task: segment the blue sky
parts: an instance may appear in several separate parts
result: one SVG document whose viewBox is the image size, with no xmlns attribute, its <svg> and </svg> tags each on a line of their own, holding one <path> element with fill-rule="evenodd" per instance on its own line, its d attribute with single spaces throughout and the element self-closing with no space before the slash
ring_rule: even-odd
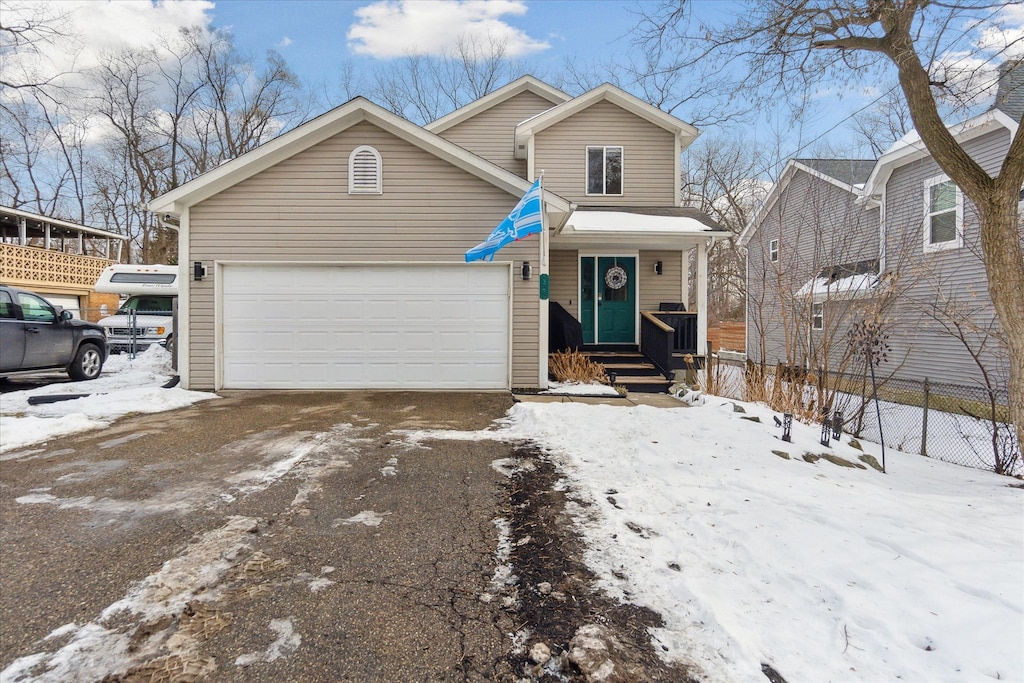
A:
<svg viewBox="0 0 1024 683">
<path fill-rule="evenodd" d="M 179 28 L 193 26 L 230 30 L 239 49 L 259 58 L 270 48 L 278 51 L 303 82 L 340 103 L 340 73 L 347 64 L 367 80 L 378 67 L 407 52 L 434 55 L 451 48 L 459 36 L 475 36 L 483 42 L 495 37 L 507 41 L 508 49 L 536 75 L 548 79 L 562 72 L 567 58 L 583 65 L 598 61 L 624 62 L 633 51 L 630 33 L 641 9 L 654 6 L 643 0 L 115 0 L 19 0 L 26 6 L 33 4 L 66 12 L 73 27 L 76 40 L 42 45 L 40 61 L 53 73 L 78 72 L 98 63 L 101 54 L 123 47 L 152 48 Z M 842 146 L 853 138 L 846 119 L 876 98 L 890 84 L 869 83 L 859 89 L 839 84 L 815 92 L 806 115 L 796 122 L 778 107 L 763 107 L 760 122 L 732 126 L 703 126 L 705 135 L 764 142 L 778 138 L 780 158 L 817 153 L 824 142 Z M 994 46 L 1011 37 L 1024 47 L 1024 3 L 1009 3 L 992 11 L 1005 19 L 1001 28 L 965 31 L 960 51 L 949 57 L 963 63 L 984 63 Z M 743 6 L 727 0 L 697 0 L 690 5 L 694 16 L 714 25 L 725 21 Z M 685 105 L 671 112 L 684 120 L 693 121 Z"/>
<path fill-rule="evenodd" d="M 239 46 L 256 54 L 268 49 L 278 50 L 302 79 L 330 84 L 339 66 L 346 61 L 367 69 L 387 60 L 389 56 L 360 53 L 348 37 L 349 31 L 361 21 L 355 13 L 362 8 L 383 3 L 319 0 L 217 0 L 212 11 L 213 26 L 230 30 Z M 629 49 L 629 31 L 635 22 L 636 3 L 626 0 L 546 0 L 542 2 L 506 2 L 506 6 L 522 5 L 524 12 L 493 13 L 495 20 L 523 33 L 534 43 L 547 44 L 547 48 L 524 52 L 520 58 L 541 69 L 560 69 L 564 57 L 577 57 L 584 60 L 601 59 L 624 55 Z M 413 45 L 418 38 L 415 22 L 400 29 L 385 25 L 385 32 L 397 33 L 396 42 Z M 436 10 L 456 32 L 458 21 L 468 17 L 452 17 L 449 8 L 439 5 Z M 425 7 L 429 3 L 409 3 Z"/>
</svg>

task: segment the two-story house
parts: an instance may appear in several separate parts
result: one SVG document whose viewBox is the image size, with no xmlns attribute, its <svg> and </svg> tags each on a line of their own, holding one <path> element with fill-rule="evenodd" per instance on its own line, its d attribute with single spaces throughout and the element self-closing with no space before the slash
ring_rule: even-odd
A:
<svg viewBox="0 0 1024 683">
<path fill-rule="evenodd" d="M 792 160 L 741 237 L 748 258 L 747 347 L 749 359 L 766 364 L 784 363 L 816 369 L 827 366 L 846 350 L 849 325 L 868 316 L 878 323 L 886 337 L 888 362 L 881 372 L 909 382 L 938 382 L 991 388 L 1004 385 L 1009 366 L 999 343 L 999 325 L 989 295 L 980 245 L 980 229 L 976 209 L 939 167 L 916 133 L 911 131 L 877 160 Z M 1003 65 L 995 104 L 986 112 L 948 129 L 969 155 L 991 174 L 997 174 L 1024 115 L 1024 72 L 1019 62 Z"/>
<path fill-rule="evenodd" d="M 557 301 L 582 323 L 586 344 L 640 344 L 642 327 L 672 336 L 673 330 L 647 312 L 664 303 L 696 299 L 696 349 L 706 348 L 706 250 L 712 240 L 726 235 L 707 216 L 679 206 L 679 154 L 699 134 L 693 127 L 608 84 L 575 98 L 526 76 L 426 126 L 415 125 L 359 97 L 152 201 L 151 209 L 178 218 L 183 279 L 189 282 L 180 294 L 180 368 L 184 385 L 196 389 L 298 388 L 509 389 L 547 386 L 549 300 Z M 465 252 L 486 238 L 541 175 L 545 234 L 506 245 L 490 262 L 465 263 Z M 691 278 L 687 255 L 696 249 L 696 271 Z"/>
</svg>

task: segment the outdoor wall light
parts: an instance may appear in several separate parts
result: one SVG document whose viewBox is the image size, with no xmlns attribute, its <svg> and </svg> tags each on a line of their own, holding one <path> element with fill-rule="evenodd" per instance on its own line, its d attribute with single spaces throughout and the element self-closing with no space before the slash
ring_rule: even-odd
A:
<svg viewBox="0 0 1024 683">
<path fill-rule="evenodd" d="M 522 279 L 525 281 L 531 279 L 531 275 L 532 271 L 529 261 L 524 261 L 522 265 L 521 272 Z"/>
<path fill-rule="evenodd" d="M 663 261 L 656 261 L 654 265 L 654 272 L 658 275 L 662 275 L 663 271 Z"/>
<path fill-rule="evenodd" d="M 193 278 L 195 281 L 199 281 L 203 280 L 207 273 L 205 265 L 200 261 L 195 261 L 193 264 Z"/>
</svg>

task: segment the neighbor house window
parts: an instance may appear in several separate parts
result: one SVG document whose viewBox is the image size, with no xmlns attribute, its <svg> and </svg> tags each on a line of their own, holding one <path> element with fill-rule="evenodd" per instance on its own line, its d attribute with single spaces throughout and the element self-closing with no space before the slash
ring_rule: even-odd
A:
<svg viewBox="0 0 1024 683">
<path fill-rule="evenodd" d="M 811 318 L 811 330 L 824 330 L 824 305 L 823 301 L 818 303 L 812 303 Z"/>
<path fill-rule="evenodd" d="M 769 253 L 770 261 L 774 263 L 778 262 L 779 252 L 779 239 L 774 239 L 770 241 L 769 248 Z"/>
<path fill-rule="evenodd" d="M 925 209 L 924 246 L 925 252 L 962 247 L 963 198 L 959 188 L 951 181 L 944 177 L 940 177 L 925 181 Z"/>
<path fill-rule="evenodd" d="M 619 146 L 610 146 L 606 147 L 587 147 L 587 195 L 622 195 L 622 178 L 623 147 Z"/>
<path fill-rule="evenodd" d="M 354 149 L 349 158 L 349 194 L 382 194 L 382 169 L 381 156 L 375 148 L 368 146 L 361 146 Z"/>
</svg>

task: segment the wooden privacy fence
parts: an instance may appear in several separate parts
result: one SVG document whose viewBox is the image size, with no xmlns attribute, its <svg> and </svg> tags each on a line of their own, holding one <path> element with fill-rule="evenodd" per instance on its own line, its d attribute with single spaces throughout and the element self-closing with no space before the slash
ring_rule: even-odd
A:
<svg viewBox="0 0 1024 683">
<path fill-rule="evenodd" d="M 723 322 L 718 325 L 708 328 L 708 340 L 712 347 L 713 353 L 721 350 L 745 352 L 745 322 Z"/>
</svg>

